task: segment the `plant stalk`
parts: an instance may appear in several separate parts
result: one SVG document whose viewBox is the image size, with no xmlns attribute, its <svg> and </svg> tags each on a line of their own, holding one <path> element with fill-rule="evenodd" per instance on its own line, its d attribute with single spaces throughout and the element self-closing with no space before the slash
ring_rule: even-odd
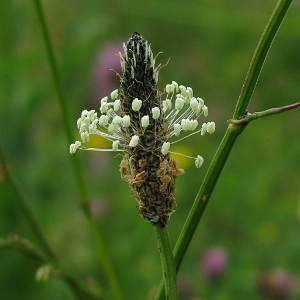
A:
<svg viewBox="0 0 300 300">
<path fill-rule="evenodd" d="M 175 263 L 169 237 L 167 226 L 162 228 L 158 225 L 154 226 L 157 239 L 158 247 L 161 259 L 162 268 L 165 285 L 165 299 L 172 300 L 178 300 L 177 282 L 177 277 Z"/>
</svg>

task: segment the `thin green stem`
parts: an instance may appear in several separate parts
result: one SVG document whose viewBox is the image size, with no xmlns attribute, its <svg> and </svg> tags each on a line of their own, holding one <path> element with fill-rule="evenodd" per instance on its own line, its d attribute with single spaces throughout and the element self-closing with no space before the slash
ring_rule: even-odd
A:
<svg viewBox="0 0 300 300">
<path fill-rule="evenodd" d="M 167 226 L 163 228 L 159 226 L 154 226 L 156 234 L 159 252 L 160 254 L 163 273 L 164 280 L 165 284 L 165 299 L 174 300 L 178 299 L 177 282 L 176 270 L 174 258 L 168 232 Z"/>
<path fill-rule="evenodd" d="M 276 114 L 284 112 L 288 110 L 294 109 L 300 106 L 300 102 L 292 104 L 285 106 L 276 108 L 272 108 L 264 111 L 251 113 L 248 113 L 240 118 L 236 120 L 237 119 L 232 119 L 228 120 L 228 123 L 233 124 L 249 123 L 250 122 L 259 118 L 260 118 Z"/>
<path fill-rule="evenodd" d="M 39 0 L 33 0 L 33 1 L 42 32 L 42 36 L 46 47 L 46 51 L 49 64 L 53 79 L 54 86 L 62 115 L 62 119 L 66 133 L 67 139 L 67 143 L 69 144 L 73 143 L 74 139 L 69 115 L 66 102 L 61 84 L 61 82 L 54 53 L 50 38 L 41 4 Z M 79 160 L 79 156 L 73 155 L 69 158 L 71 158 L 75 173 L 77 181 L 77 185 L 80 196 L 80 202 L 81 206 L 89 206 L 89 199 L 85 182 L 83 176 L 82 169 Z"/>
<path fill-rule="evenodd" d="M 44 235 L 41 229 L 37 220 L 28 204 L 29 202 L 24 191 L 23 190 L 14 172 L 4 154 L 0 145 L 0 161 L 3 169 L 4 175 L 12 187 L 16 195 L 14 198 L 19 208 L 27 221 L 41 248 L 45 253 L 48 256 L 52 258 L 56 258 L 56 256 L 51 248 Z"/>
<path fill-rule="evenodd" d="M 85 215 L 93 235 L 96 242 L 99 257 L 102 264 L 103 270 L 115 299 L 122 299 L 120 287 L 116 276 L 113 270 L 112 264 L 107 251 L 103 242 L 103 238 L 97 225 L 90 212 L 90 202 L 87 190 L 78 156 L 72 154 L 71 158 L 77 181 L 77 185 L 80 196 L 80 204 Z M 68 144 L 70 144 L 74 141 L 71 124 L 68 112 L 67 105 L 62 88 L 56 61 L 45 19 L 41 4 L 39 0 L 33 0 L 36 11 L 41 28 L 43 38 L 45 43 L 48 60 L 52 74 L 58 101 L 59 103 L 67 136 Z"/>
<path fill-rule="evenodd" d="M 18 251 L 32 259 L 36 260 L 43 265 L 47 265 L 50 274 L 56 277 L 64 280 L 71 288 L 71 289 L 78 299 L 82 300 L 91 299 L 102 299 L 101 292 L 98 287 L 93 287 L 87 284 L 80 281 L 61 267 L 57 262 L 57 261 L 46 256 L 38 249 L 27 239 L 21 238 L 16 235 L 12 235 L 7 239 L 0 237 L 0 249 L 9 248 Z M 45 277 L 48 277 L 47 273 Z"/>
<path fill-rule="evenodd" d="M 180 234 L 174 249 L 174 254 L 176 266 L 176 270 L 178 271 L 188 248 L 208 202 L 234 144 L 237 138 L 242 132 L 248 123 L 235 124 L 237 125 L 230 124 L 219 146 L 197 195 L 186 221 Z M 274 38 L 292 1 L 293 0 L 279 0 L 263 33 L 256 49 L 244 82 L 234 113 L 233 118 L 237 119 L 245 114 L 265 60 Z M 164 283 L 162 279 L 155 299 L 164 299 Z"/>
<path fill-rule="evenodd" d="M 293 0 L 279 0 L 264 30 L 257 46 L 250 64 L 250 66 L 243 84 L 241 91 L 234 113 L 233 118 L 236 119 L 245 113 L 249 104 L 252 95 L 254 91 L 266 58 L 272 43 L 281 24 Z"/>
</svg>

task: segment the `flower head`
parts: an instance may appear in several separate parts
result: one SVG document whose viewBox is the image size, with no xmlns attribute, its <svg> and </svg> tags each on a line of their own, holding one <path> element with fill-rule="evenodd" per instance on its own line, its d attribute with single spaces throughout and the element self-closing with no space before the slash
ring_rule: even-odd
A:
<svg viewBox="0 0 300 300">
<path fill-rule="evenodd" d="M 166 98 L 163 100 L 157 86 L 159 66 L 155 68 L 155 61 L 150 45 L 139 33 L 135 32 L 126 44 L 123 44 L 124 54 L 119 53 L 120 60 L 123 74 L 120 78 L 120 88 L 111 93 L 110 98 L 104 97 L 100 102 L 100 116 L 94 111 L 83 111 L 81 117 L 76 123 L 83 143 L 88 142 L 90 134 L 97 134 L 111 141 L 112 149 L 104 149 L 86 148 L 77 141 L 69 147 L 71 155 L 78 149 L 102 151 L 123 151 L 123 157 L 120 168 L 122 178 L 127 181 L 134 194 L 141 215 L 155 225 L 165 226 L 174 209 L 175 202 L 174 185 L 176 177 L 185 172 L 177 167 L 177 161 L 170 159 L 170 149 L 173 144 L 193 134 L 203 135 L 207 132 L 213 133 L 216 125 L 212 122 L 205 123 L 198 129 L 199 119 L 202 115 L 207 116 L 208 110 L 202 99 L 194 97 L 192 88 L 178 84 L 174 81 L 166 86 Z M 204 161 L 199 154 L 195 159 L 195 164 L 198 169 Z M 173 141 L 173 137 L 179 137 L 183 137 Z M 185 132 L 190 134 L 184 136 Z"/>
</svg>

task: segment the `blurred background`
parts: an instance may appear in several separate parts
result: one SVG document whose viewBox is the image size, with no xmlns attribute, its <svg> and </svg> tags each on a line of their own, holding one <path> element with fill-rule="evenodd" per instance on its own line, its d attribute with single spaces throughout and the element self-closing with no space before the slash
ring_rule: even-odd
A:
<svg viewBox="0 0 300 300">
<path fill-rule="evenodd" d="M 231 117 L 253 53 L 262 32 L 276 4 L 275 0 L 230 0 L 142 1 L 48 0 L 42 2 L 57 60 L 62 83 L 75 135 L 77 131 L 76 122 L 83 109 L 98 109 L 100 99 L 118 87 L 118 79 L 112 69 L 121 72 L 116 54 L 134 31 L 138 31 L 151 43 L 154 54 L 163 51 L 158 60 L 163 64 L 170 58 L 169 64 L 160 72 L 159 85 L 161 90 L 173 80 L 194 89 L 194 94 L 204 99 L 209 108 L 209 120 L 216 123 L 216 132 L 212 135 L 194 137 L 182 142 L 172 150 L 194 156 L 200 153 L 206 161 L 201 169 L 195 169 L 193 160 L 176 157 L 186 174 L 178 178 L 176 186 L 177 208 L 169 223 L 171 239 L 174 244 L 217 147 L 227 127 L 227 120 Z M 300 299 L 300 170 L 299 109 L 252 122 L 238 139 L 220 179 L 179 272 L 180 299 Z M 103 274 L 96 253 L 95 244 L 79 206 L 79 198 L 67 140 L 39 25 L 32 1 L 2 0 L 0 6 L 0 137 L 2 146 L 30 200 L 30 205 L 50 243 L 69 268 L 80 278 L 93 277 L 103 282 Z M 80 156 L 92 203 L 93 213 L 102 231 L 126 299 L 150 299 L 161 277 L 161 267 L 153 227 L 139 216 L 127 185 L 119 176 L 120 157 L 110 153 L 79 152 L 75 154 Z M 259 111 L 300 101 L 300 0 L 295 0 L 274 41 L 249 108 L 250 112 Z M 10 300 L 23 299 L 70 300 L 74 298 L 67 286 L 53 277 L 43 284 L 34 280 L 38 264 L 19 253 L 1 249 L 0 256 L 0 287 L 1 299 Z M 15 195 L 9 184 L 0 177 L 0 236 L 5 237 L 12 232 L 36 242 L 15 200 Z M 93 139 L 92 146 L 111 147 L 105 141 Z"/>
</svg>

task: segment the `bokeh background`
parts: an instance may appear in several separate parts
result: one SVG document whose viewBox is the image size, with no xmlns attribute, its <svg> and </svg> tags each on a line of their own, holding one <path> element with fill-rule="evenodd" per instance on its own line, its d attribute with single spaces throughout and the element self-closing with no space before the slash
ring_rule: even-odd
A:
<svg viewBox="0 0 300 300">
<path fill-rule="evenodd" d="M 118 86 L 118 79 L 110 69 L 120 70 L 116 54 L 134 31 L 138 31 L 151 43 L 154 54 L 163 51 L 158 60 L 163 64 L 170 58 L 169 64 L 160 72 L 159 85 L 161 90 L 174 79 L 180 84 L 193 87 L 195 95 L 203 98 L 209 107 L 209 120 L 215 121 L 217 126 L 214 135 L 196 136 L 181 143 L 175 150 L 193 156 L 200 154 L 206 159 L 202 169 L 194 169 L 193 161 L 178 157 L 179 163 L 187 172 L 177 180 L 177 209 L 170 221 L 169 229 L 173 245 L 176 240 L 206 171 L 227 126 L 226 120 L 231 117 L 251 58 L 260 36 L 276 4 L 275 0 L 230 0 L 142 1 L 48 0 L 42 2 L 57 60 L 63 88 L 76 135 L 76 121 L 83 109 L 98 109 L 100 99 Z M 250 124 L 235 145 L 179 272 L 180 299 L 264 299 L 262 294 L 275 289 L 282 291 L 283 297 L 270 299 L 300 299 L 300 164 L 299 109 L 259 120 Z M 96 253 L 95 244 L 79 206 L 79 199 L 66 136 L 41 33 L 32 1 L 2 0 L 0 6 L 0 132 L 1 144 L 30 200 L 30 205 L 51 245 L 78 278 L 94 277 L 103 282 L 103 274 Z M 111 153 L 77 152 L 83 164 L 94 216 L 103 233 L 126 299 L 150 299 L 161 277 L 161 268 L 153 228 L 139 216 L 127 185 L 119 176 L 118 167 L 121 158 Z M 300 0 L 295 0 L 271 48 L 249 109 L 252 112 L 298 102 L 300 97 Z M 22 254 L 6 250 L 0 250 L 0 288 L 1 300 L 29 299 L 70 300 L 75 298 L 65 284 L 51 277 L 45 284 L 34 280 L 39 265 Z M 16 204 L 15 196 L 9 184 L 1 176 L 0 191 L 0 236 L 16 233 L 35 242 L 27 223 Z M 93 139 L 93 146 L 110 147 L 105 141 Z M 204 259 L 211 247 L 216 259 Z"/>
</svg>

